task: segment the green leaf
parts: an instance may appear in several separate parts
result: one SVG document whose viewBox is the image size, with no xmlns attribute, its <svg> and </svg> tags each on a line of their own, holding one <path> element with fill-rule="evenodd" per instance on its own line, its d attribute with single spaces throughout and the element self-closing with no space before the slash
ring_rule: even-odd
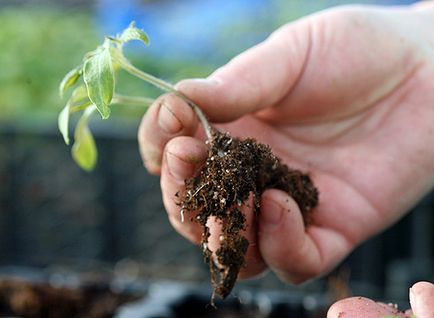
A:
<svg viewBox="0 0 434 318">
<path fill-rule="evenodd" d="M 148 36 L 143 30 L 136 27 L 134 22 L 131 22 L 128 28 L 124 30 L 120 37 L 119 38 L 120 41 L 124 43 L 134 40 L 138 40 L 144 42 L 147 46 L 149 43 L 149 38 Z"/>
<path fill-rule="evenodd" d="M 96 164 L 97 160 L 97 151 L 95 141 L 93 137 L 91 132 L 88 127 L 89 118 L 95 109 L 95 107 L 90 107 L 86 109 L 78 123 L 75 130 L 75 139 L 74 144 L 72 148 L 72 157 L 81 168 L 87 171 L 93 170 Z"/>
<path fill-rule="evenodd" d="M 75 88 L 70 97 L 67 103 L 63 109 L 58 116 L 58 127 L 61 133 L 66 144 L 69 145 L 70 141 L 69 134 L 69 119 L 71 114 L 77 111 L 85 109 L 92 105 L 92 103 L 88 97 L 87 90 L 85 85 L 81 85 Z"/>
<path fill-rule="evenodd" d="M 59 95 L 63 98 L 64 93 L 77 82 L 81 75 L 81 66 L 76 68 L 75 68 L 67 73 L 62 80 L 59 86 Z"/>
<path fill-rule="evenodd" d="M 109 106 L 111 102 L 114 92 L 114 74 L 112 61 L 110 53 L 110 48 L 108 45 L 104 45 L 86 60 L 84 66 L 84 81 L 86 85 L 89 98 L 95 104 L 103 119 L 109 118 L 110 110 Z"/>
<path fill-rule="evenodd" d="M 64 141 L 68 146 L 70 141 L 69 136 L 69 123 L 70 109 L 70 105 L 68 102 L 65 107 L 63 109 L 59 114 L 58 119 L 58 127 L 63 137 Z"/>
<path fill-rule="evenodd" d="M 78 108 L 87 107 L 91 105 L 92 105 L 92 103 L 89 98 L 88 95 L 87 89 L 85 85 L 79 85 L 73 92 L 68 102 L 69 103 L 71 108 L 71 112 L 73 112 L 76 110 L 73 108 Z"/>
</svg>

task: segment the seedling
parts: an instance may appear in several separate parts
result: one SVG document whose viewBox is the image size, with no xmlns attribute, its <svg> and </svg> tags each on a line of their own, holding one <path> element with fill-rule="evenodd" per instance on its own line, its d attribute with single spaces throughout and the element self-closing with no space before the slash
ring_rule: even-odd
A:
<svg viewBox="0 0 434 318">
<path fill-rule="evenodd" d="M 184 221 L 184 215 L 189 214 L 192 221 L 197 223 L 203 227 L 202 246 L 205 261 L 209 266 L 214 292 L 212 298 L 213 304 L 216 295 L 225 298 L 231 291 L 236 281 L 239 272 L 244 264 L 244 260 L 249 244 L 243 233 L 246 229 L 246 218 L 241 208 L 249 198 L 253 197 L 253 206 L 248 207 L 249 213 L 260 213 L 260 196 L 267 188 L 276 188 L 285 191 L 294 198 L 303 214 L 305 222 L 308 223 L 309 213 L 318 203 L 318 193 L 309 176 L 286 166 L 272 153 L 271 148 L 252 139 L 241 140 L 215 129 L 208 121 L 201 108 L 181 92 L 177 91 L 172 85 L 133 66 L 123 54 L 123 44 L 133 40 L 138 40 L 148 44 L 149 40 L 145 32 L 132 24 L 117 37 L 106 37 L 102 45 L 95 50 L 85 54 L 82 63 L 67 74 L 60 84 L 60 95 L 75 86 L 71 96 L 59 116 L 59 128 L 66 143 L 69 144 L 68 128 L 70 115 L 79 111 L 84 111 L 75 129 L 72 157 L 85 170 L 93 169 L 97 160 L 97 153 L 94 139 L 88 127 L 89 117 L 97 111 L 104 120 L 110 116 L 110 106 L 119 103 L 138 104 L 146 106 L 152 101 L 144 97 L 124 96 L 115 92 L 115 73 L 121 69 L 167 92 L 171 92 L 183 100 L 193 109 L 205 132 L 209 149 L 208 157 L 195 176 L 185 181 L 185 190 L 176 194 L 180 208 L 180 218 Z M 212 234 L 206 223 L 211 216 L 223 225 L 220 237 L 220 247 L 214 251 L 209 250 L 208 240 Z M 77 84 L 80 79 L 85 83 Z"/>
<path fill-rule="evenodd" d="M 66 91 L 76 86 L 58 118 L 58 125 L 66 144 L 70 144 L 69 131 L 69 119 L 72 114 L 83 110 L 82 116 L 76 127 L 74 137 L 74 144 L 72 148 L 72 156 L 79 166 L 85 170 L 90 171 L 95 167 L 97 159 L 97 152 L 94 139 L 88 127 L 89 118 L 97 110 L 103 119 L 110 118 L 110 107 L 115 104 L 126 104 L 141 105 L 145 108 L 153 102 L 151 98 L 121 95 L 115 92 L 115 84 L 116 72 L 122 69 L 138 78 L 155 86 L 167 92 L 171 92 L 176 94 L 192 107 L 203 127 L 208 138 L 212 136 L 212 128 L 200 108 L 196 105 L 183 94 L 175 89 L 171 84 L 153 76 L 135 67 L 123 54 L 123 48 L 126 43 L 137 40 L 149 45 L 149 40 L 147 34 L 132 23 L 121 34 L 115 37 L 106 37 L 103 43 L 95 50 L 85 54 L 82 63 L 67 73 L 61 82 L 59 88 L 60 97 L 63 97 Z M 76 85 L 81 78 L 83 83 Z"/>
</svg>

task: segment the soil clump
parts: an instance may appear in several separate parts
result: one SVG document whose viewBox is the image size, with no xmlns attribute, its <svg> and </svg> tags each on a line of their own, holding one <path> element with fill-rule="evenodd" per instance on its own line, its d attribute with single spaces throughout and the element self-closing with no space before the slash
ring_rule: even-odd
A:
<svg viewBox="0 0 434 318">
<path fill-rule="evenodd" d="M 308 175 L 298 170 L 289 168 L 274 154 L 269 146 L 262 144 L 251 138 L 241 139 L 233 137 L 227 133 L 222 133 L 214 130 L 212 138 L 208 141 L 209 145 L 209 152 L 205 163 L 194 177 L 185 181 L 185 191 L 178 196 L 182 217 L 188 212 L 192 220 L 198 223 L 203 227 L 202 240 L 202 247 L 205 261 L 209 267 L 212 285 L 214 290 L 211 302 L 214 303 L 215 297 L 227 298 L 234 286 L 239 272 L 243 265 L 249 242 L 242 233 L 246 228 L 246 217 L 241 210 L 242 206 L 252 202 L 251 210 L 257 215 L 260 211 L 260 197 L 265 190 L 273 188 L 283 190 L 296 201 L 303 215 L 304 222 L 308 225 L 311 210 L 318 204 L 319 193 Z M 207 226 L 207 222 L 210 217 L 214 217 L 221 224 L 220 245 L 216 251 L 212 252 L 208 246 L 210 230 Z"/>
</svg>

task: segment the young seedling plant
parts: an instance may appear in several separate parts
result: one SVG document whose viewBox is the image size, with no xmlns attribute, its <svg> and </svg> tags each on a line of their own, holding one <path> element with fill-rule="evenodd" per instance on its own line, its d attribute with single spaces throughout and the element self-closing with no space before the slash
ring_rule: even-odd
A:
<svg viewBox="0 0 434 318">
<path fill-rule="evenodd" d="M 72 156 L 79 166 L 88 171 L 94 169 L 97 159 L 97 152 L 94 139 L 88 127 L 90 117 L 97 111 L 103 119 L 109 118 L 111 106 L 115 104 L 137 104 L 147 106 L 153 101 L 145 97 L 127 96 L 115 92 L 116 72 L 123 70 L 138 78 L 163 90 L 174 94 L 186 102 L 193 110 L 204 130 L 209 151 L 207 159 L 195 176 L 185 181 L 185 190 L 174 195 L 180 208 L 180 217 L 183 221 L 186 214 L 202 227 L 202 251 L 209 268 L 213 287 L 212 304 L 217 296 L 225 299 L 233 288 L 239 272 L 245 263 L 245 257 L 249 244 L 243 233 L 246 229 L 246 213 L 258 214 L 260 210 L 260 196 L 266 189 L 275 188 L 287 192 L 298 203 L 306 224 L 309 220 L 309 212 L 318 204 L 318 192 L 308 175 L 284 165 L 274 154 L 269 146 L 259 143 L 254 138 L 240 139 L 215 129 L 209 122 L 199 106 L 172 85 L 137 68 L 124 56 L 123 47 L 128 41 L 139 40 L 148 45 L 149 39 L 145 32 L 132 23 L 122 33 L 114 37 L 105 37 L 104 42 L 94 50 L 84 55 L 81 64 L 66 74 L 60 85 L 61 97 L 67 91 L 74 88 L 64 108 L 59 115 L 58 125 L 66 144 L 70 144 L 69 131 L 69 120 L 71 115 L 81 111 L 82 115 L 75 128 Z M 221 224 L 221 232 L 218 236 L 219 246 L 216 250 L 211 251 L 208 244 L 211 236 L 207 223 L 211 217 Z M 82 78 L 83 83 L 78 84 Z"/>
</svg>

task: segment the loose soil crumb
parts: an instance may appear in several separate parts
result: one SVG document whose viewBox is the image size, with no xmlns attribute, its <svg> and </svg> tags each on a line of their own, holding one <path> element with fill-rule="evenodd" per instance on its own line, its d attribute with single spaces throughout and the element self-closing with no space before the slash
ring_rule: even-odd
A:
<svg viewBox="0 0 434 318">
<path fill-rule="evenodd" d="M 241 234 L 246 226 L 246 218 L 240 209 L 251 195 L 253 199 L 253 213 L 258 214 L 260 210 L 260 197 L 265 190 L 273 188 L 285 191 L 296 201 L 303 215 L 305 223 L 309 223 L 309 213 L 318 203 L 319 194 L 308 175 L 290 168 L 284 164 L 272 152 L 269 146 L 259 143 L 254 139 L 249 138 L 243 140 L 232 137 L 227 133 L 222 133 L 215 131 L 212 138 L 209 142 L 210 147 L 207 160 L 196 176 L 185 181 L 186 189 L 182 194 L 178 194 L 182 217 L 187 213 L 194 215 L 191 219 L 203 226 L 202 245 L 205 262 L 209 265 L 211 280 L 214 290 L 211 302 L 214 303 L 215 295 L 225 299 L 233 288 L 240 270 L 244 264 L 244 258 L 250 242 Z M 206 224 L 209 217 L 214 217 L 222 224 L 222 232 L 220 236 L 220 247 L 213 253 L 208 247 L 208 240 L 210 236 L 210 231 Z"/>
</svg>

